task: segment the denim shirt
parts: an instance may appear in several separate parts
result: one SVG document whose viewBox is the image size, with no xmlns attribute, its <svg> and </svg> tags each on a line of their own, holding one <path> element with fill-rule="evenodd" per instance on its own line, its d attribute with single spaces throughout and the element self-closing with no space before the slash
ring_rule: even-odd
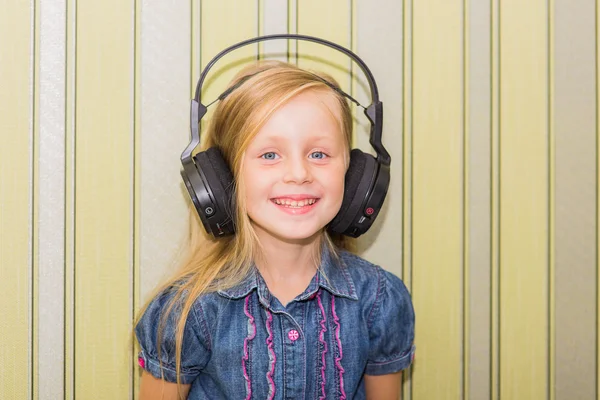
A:
<svg viewBox="0 0 600 400">
<path fill-rule="evenodd" d="M 188 399 L 366 399 L 363 374 L 374 375 L 390 374 L 405 369 L 411 364 L 415 349 L 413 344 L 415 317 L 410 295 L 402 281 L 393 274 L 346 251 L 340 251 L 339 263 L 329 252 L 323 252 L 321 269 L 316 273 L 306 290 L 284 307 L 269 291 L 264 280 L 256 268 L 235 288 L 202 295 L 196 300 L 186 321 L 181 358 L 181 382 L 191 384 Z M 141 349 L 138 359 L 140 366 L 156 377 L 175 383 L 175 313 L 169 319 L 161 341 L 161 358 L 159 362 L 156 340 L 159 315 L 166 307 L 174 291 L 165 291 L 154 298 L 135 329 Z"/>
</svg>

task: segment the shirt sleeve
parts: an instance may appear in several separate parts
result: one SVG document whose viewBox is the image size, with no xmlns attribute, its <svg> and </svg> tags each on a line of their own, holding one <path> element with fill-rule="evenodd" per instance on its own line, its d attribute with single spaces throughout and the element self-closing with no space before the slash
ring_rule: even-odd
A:
<svg viewBox="0 0 600 400">
<path fill-rule="evenodd" d="M 161 323 L 163 314 L 167 311 L 175 293 L 172 289 L 171 291 L 163 291 L 152 300 L 135 328 L 135 333 L 141 349 L 138 358 L 139 365 L 155 377 L 170 382 L 176 382 L 176 339 L 175 332 L 180 313 L 181 307 L 175 306 L 165 319 L 165 324 Z M 189 384 L 199 375 L 206 365 L 210 357 L 210 339 L 200 304 L 197 300 L 192 307 L 187 317 L 183 337 L 181 360 L 180 380 L 182 384 Z M 159 328 L 161 333 L 159 342 Z"/>
<path fill-rule="evenodd" d="M 409 367 L 412 362 L 415 350 L 414 339 L 415 316 L 411 297 L 404 283 L 395 275 L 378 267 L 378 287 L 375 300 L 369 315 L 369 356 L 365 373 L 369 375 L 382 375 L 397 372 Z"/>
</svg>

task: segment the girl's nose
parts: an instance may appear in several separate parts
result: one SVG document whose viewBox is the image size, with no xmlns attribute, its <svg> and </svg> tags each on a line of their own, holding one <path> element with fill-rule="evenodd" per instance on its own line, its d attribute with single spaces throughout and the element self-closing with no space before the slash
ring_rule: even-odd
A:
<svg viewBox="0 0 600 400">
<path fill-rule="evenodd" d="M 286 166 L 285 173 L 283 179 L 285 183 L 295 183 L 299 184 L 312 181 L 312 177 L 309 164 L 308 166 L 308 160 L 303 157 L 299 158 L 291 158 L 287 161 Z"/>
</svg>

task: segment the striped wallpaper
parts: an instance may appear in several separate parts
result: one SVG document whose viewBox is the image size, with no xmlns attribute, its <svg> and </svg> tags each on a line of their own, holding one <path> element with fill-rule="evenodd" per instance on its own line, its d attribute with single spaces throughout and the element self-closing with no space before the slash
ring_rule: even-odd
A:
<svg viewBox="0 0 600 400">
<path fill-rule="evenodd" d="M 404 380 L 404 399 L 537 399 L 552 400 L 597 399 L 599 391 L 599 195 L 598 84 L 600 76 L 597 0 L 251 0 L 96 1 L 80 0 L 0 0 L 0 313 L 0 399 L 136 399 L 139 372 L 128 336 L 134 314 L 152 288 L 169 273 L 187 227 L 184 188 L 179 177 L 179 156 L 188 141 L 189 100 L 202 67 L 224 46 L 261 34 L 291 32 L 319 36 L 355 50 L 366 61 L 376 77 L 385 109 L 384 141 L 393 157 L 392 185 L 378 224 L 359 241 L 362 255 L 401 276 L 411 291 L 417 314 L 417 358 Z M 327 71 L 363 103 L 369 101 L 364 80 L 345 56 L 313 44 L 279 41 L 250 46 L 226 57 L 209 77 L 203 98 L 215 98 L 244 62 L 268 56 Z M 356 120 L 355 145 L 368 150 L 367 121 L 361 113 Z"/>
</svg>

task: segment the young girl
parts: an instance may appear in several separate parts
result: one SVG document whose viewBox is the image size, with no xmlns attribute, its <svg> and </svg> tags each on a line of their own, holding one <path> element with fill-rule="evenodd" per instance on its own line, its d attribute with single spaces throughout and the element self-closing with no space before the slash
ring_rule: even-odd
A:
<svg viewBox="0 0 600 400">
<path fill-rule="evenodd" d="M 247 67 L 232 81 L 233 90 L 218 103 L 203 143 L 204 148 L 217 147 L 233 173 L 236 234 L 220 238 L 208 237 L 193 207 L 189 251 L 179 272 L 157 290 L 150 302 L 142 309 L 135 330 L 140 346 L 139 363 L 142 369 L 140 399 L 397 399 L 400 393 L 401 371 L 410 365 L 414 352 L 414 313 L 409 293 L 399 278 L 349 252 L 349 239 L 328 232 L 327 227 L 340 209 L 344 196 L 345 176 L 350 160 L 352 121 L 348 102 L 332 79 L 280 62 L 269 62 Z"/>
</svg>

